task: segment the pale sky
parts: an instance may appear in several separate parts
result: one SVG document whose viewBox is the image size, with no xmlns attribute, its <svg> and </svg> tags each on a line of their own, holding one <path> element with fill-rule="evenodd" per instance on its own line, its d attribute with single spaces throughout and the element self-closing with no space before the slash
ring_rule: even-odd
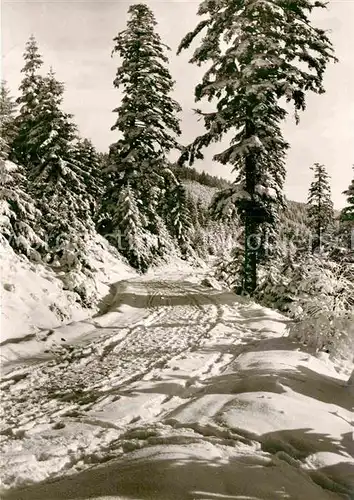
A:
<svg viewBox="0 0 354 500">
<path fill-rule="evenodd" d="M 120 104 L 121 95 L 112 84 L 119 61 L 118 57 L 111 58 L 113 39 L 119 31 L 125 29 L 129 5 L 141 1 L 69 0 L 2 0 L 2 18 L 1 22 L 2 42 L 2 78 L 6 79 L 13 94 L 17 95 L 23 61 L 22 56 L 26 42 L 32 33 L 36 38 L 43 58 L 45 72 L 52 66 L 59 80 L 64 82 L 66 86 L 64 105 L 66 111 L 73 113 L 82 135 L 91 139 L 100 151 L 106 151 L 111 143 L 117 141 L 117 133 L 109 131 L 115 120 L 112 109 Z M 325 78 L 326 94 L 319 96 L 309 94 L 307 110 L 301 115 L 300 125 L 296 126 L 290 115 L 283 128 L 285 137 L 291 145 L 287 162 L 286 195 L 293 200 L 306 201 L 308 188 L 313 176 L 309 168 L 315 162 L 323 163 L 332 177 L 332 193 L 336 208 L 340 208 L 346 203 L 342 192 L 350 183 L 354 161 L 354 28 L 354 0 L 330 0 L 328 10 L 316 15 L 315 25 L 331 30 L 330 36 L 340 62 L 329 66 Z M 200 80 L 205 69 L 187 63 L 193 51 L 185 51 L 179 56 L 175 56 L 181 38 L 199 22 L 196 13 L 199 2 L 187 0 L 144 0 L 153 10 L 158 24 L 157 28 L 164 42 L 173 49 L 169 53 L 171 74 L 176 81 L 174 97 L 182 106 L 182 141 L 186 144 L 203 131 L 202 124 L 198 122 L 191 108 L 201 106 L 194 103 L 194 87 Z M 212 161 L 213 154 L 222 150 L 226 144 L 217 144 L 206 151 L 205 160 L 194 164 L 197 169 L 228 178 L 233 178 L 229 168 Z"/>
</svg>

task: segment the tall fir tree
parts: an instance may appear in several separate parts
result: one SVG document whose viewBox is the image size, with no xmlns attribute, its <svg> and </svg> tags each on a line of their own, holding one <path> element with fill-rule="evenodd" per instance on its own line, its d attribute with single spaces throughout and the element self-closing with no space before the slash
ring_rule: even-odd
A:
<svg viewBox="0 0 354 500">
<path fill-rule="evenodd" d="M 40 229 L 38 225 L 41 215 L 27 191 L 27 181 L 23 167 L 16 165 L 8 160 L 10 150 L 10 146 L 16 133 L 15 118 L 15 112 L 16 106 L 4 82 L 2 82 L 0 96 L 0 127 L 1 131 L 0 140 L 0 233 L 17 253 L 23 254 L 32 259 L 38 259 L 40 255 L 40 251 L 44 250 L 44 242 L 40 235 Z"/>
<path fill-rule="evenodd" d="M 354 224 L 354 177 L 350 185 L 347 190 L 346 189 L 343 193 L 347 199 L 347 204 L 345 208 L 341 211 L 341 220 L 351 222 L 353 226 Z M 353 173 L 354 171 L 354 165 L 353 168 Z"/>
<path fill-rule="evenodd" d="M 177 182 L 172 188 L 167 191 L 166 202 L 166 212 L 165 219 L 169 230 L 180 246 L 183 255 L 187 255 L 189 246 L 189 233 L 192 227 L 191 216 L 192 212 L 185 188 L 182 183 Z"/>
<path fill-rule="evenodd" d="M 298 111 L 305 109 L 306 92 L 324 93 L 322 79 L 327 63 L 335 59 L 330 41 L 323 30 L 312 27 L 309 15 L 316 7 L 325 7 L 325 3 L 320 1 L 304 0 L 292 2 L 285 0 L 267 0 L 260 2 L 252 0 L 204 0 L 200 6 L 197 14 L 206 17 L 181 42 L 178 52 L 188 48 L 197 35 L 205 33 L 190 62 L 199 65 L 211 63 L 201 82 L 195 89 L 196 102 L 206 97 L 209 101 L 216 101 L 216 111 L 207 113 L 196 110 L 203 119 L 207 132 L 195 139 L 182 155 L 180 161 L 192 163 L 203 156 L 201 150 L 233 131 L 234 135 L 228 148 L 213 158 L 222 164 L 231 164 L 237 175 L 235 183 L 224 195 L 231 197 L 238 210 L 245 228 L 244 247 L 243 290 L 252 295 L 257 285 L 257 265 L 263 253 L 262 244 L 264 230 L 275 232 L 278 222 L 279 207 L 283 204 L 282 190 L 285 176 L 285 157 L 288 146 L 279 127 L 288 113 L 279 100 L 284 97 L 295 105 L 295 116 L 298 121 Z"/>
<path fill-rule="evenodd" d="M 344 243 L 347 249 L 349 248 L 349 259 L 353 261 L 354 257 L 354 177 L 347 190 L 343 192 L 347 199 L 347 203 L 341 212 L 340 217 L 340 229 L 341 235 L 344 239 Z M 353 170 L 354 172 L 354 165 Z"/>
<path fill-rule="evenodd" d="M 29 168 L 33 159 L 36 157 L 36 151 L 32 149 L 32 146 L 28 138 L 32 128 L 36 120 L 39 98 L 43 83 L 43 78 L 39 73 L 43 63 L 38 47 L 37 43 L 33 35 L 32 35 L 26 45 L 24 56 L 25 64 L 21 71 L 24 75 L 19 88 L 21 95 L 16 101 L 20 110 L 16 120 L 17 133 L 11 146 L 11 152 L 10 159 L 17 163 Z"/>
<path fill-rule="evenodd" d="M 27 191 L 27 183 L 24 168 L 0 157 L 0 176 L 1 180 L 0 189 L 0 234 L 5 238 L 16 253 L 22 254 L 32 260 L 38 261 L 46 248 L 44 236 L 41 228 L 39 224 L 42 214 Z"/>
<path fill-rule="evenodd" d="M 8 159 L 11 151 L 11 146 L 16 134 L 15 113 L 16 115 L 16 104 L 10 93 L 5 81 L 2 80 L 0 90 L 0 118 L 1 124 L 0 128 L 1 132 L 0 137 L 0 156 L 3 160 Z"/>
<path fill-rule="evenodd" d="M 76 126 L 72 122 L 72 116 L 61 109 L 64 90 L 64 85 L 56 79 L 52 69 L 44 79 L 39 96 L 36 111 L 36 119 L 28 135 L 28 140 L 32 150 L 35 154 L 31 162 L 31 169 L 29 173 L 29 182 L 30 190 L 37 202 L 40 209 L 46 214 L 43 220 L 43 227 L 46 234 L 49 252 L 48 256 L 50 263 L 66 271 L 73 269 L 90 269 L 86 258 L 85 245 L 89 234 L 93 229 L 93 223 L 91 217 L 92 196 L 88 192 L 86 182 L 86 172 L 75 159 Z"/>
<path fill-rule="evenodd" d="M 103 192 L 102 160 L 99 154 L 95 148 L 91 140 L 84 138 L 86 139 L 79 139 L 74 146 L 74 157 L 75 161 L 83 170 L 86 187 L 88 193 L 91 197 L 91 201 L 90 208 L 91 216 L 95 219 L 97 215 L 97 211 L 100 203 Z"/>
<path fill-rule="evenodd" d="M 308 198 L 308 213 L 310 226 L 314 233 L 312 240 L 312 252 L 322 248 L 323 238 L 327 231 L 333 226 L 334 220 L 334 214 L 333 203 L 331 197 L 330 177 L 327 172 L 325 166 L 317 163 L 310 169 L 314 171 L 314 179 L 310 186 Z"/>
<path fill-rule="evenodd" d="M 151 235 L 146 229 L 146 221 L 141 209 L 141 200 L 137 199 L 134 191 L 128 181 L 127 185 L 121 188 L 118 195 L 117 206 L 114 215 L 112 230 L 108 236 L 108 240 L 115 245 L 122 254 L 126 256 L 131 265 L 143 272 L 146 271 L 151 263 L 151 255 L 150 251 L 151 245 Z"/>
<path fill-rule="evenodd" d="M 158 238 L 152 238 L 150 251 L 151 255 L 158 253 L 164 247 L 165 231 L 160 209 L 162 206 L 161 199 L 170 183 L 167 179 L 171 174 L 168 161 L 169 152 L 179 146 L 176 138 L 181 134 L 177 114 L 181 109 L 178 103 L 171 98 L 174 82 L 167 67 L 168 61 L 165 52 L 168 48 L 155 31 L 156 22 L 152 12 L 144 3 L 130 6 L 128 11 L 130 18 L 124 31 L 120 32 L 114 40 L 115 44 L 113 52 L 121 57 L 122 63 L 117 70 L 114 86 L 123 91 L 123 98 L 120 106 L 113 111 L 119 115 L 112 129 L 120 132 L 120 138 L 110 148 L 108 187 L 105 192 L 102 205 L 101 230 L 112 234 L 119 230 L 116 225 L 123 217 L 122 212 L 120 190 L 129 188 L 128 192 L 134 194 L 134 199 L 138 202 L 135 206 L 140 213 L 136 220 L 143 225 L 140 232 L 134 233 L 134 238 L 129 238 L 126 234 L 126 241 L 135 241 L 139 234 L 144 234 L 146 230 Z M 140 260 L 134 258 L 135 265 Z M 123 230 L 128 232 L 128 225 Z M 121 216 L 116 216 L 117 210 Z M 157 246 L 152 242 L 157 240 Z M 131 205 L 125 204 L 126 209 Z"/>
</svg>

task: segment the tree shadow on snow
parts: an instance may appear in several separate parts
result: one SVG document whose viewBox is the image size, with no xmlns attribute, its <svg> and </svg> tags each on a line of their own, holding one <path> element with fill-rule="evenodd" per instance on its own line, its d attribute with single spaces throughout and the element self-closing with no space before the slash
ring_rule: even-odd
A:
<svg viewBox="0 0 354 500">
<path fill-rule="evenodd" d="M 350 448 L 347 441 L 346 434 L 343 434 L 341 440 L 336 440 L 333 436 L 314 432 L 312 428 L 305 428 L 301 429 L 289 429 L 271 432 L 262 434 L 259 439 L 262 450 L 273 455 L 279 454 L 284 457 L 288 456 L 291 464 L 291 458 L 302 462 L 311 455 L 320 452 L 333 453 L 341 455 L 349 454 Z"/>
<path fill-rule="evenodd" d="M 257 392 L 261 391 L 279 393 L 285 392 L 287 387 L 300 394 L 325 403 L 336 405 L 352 412 L 354 408 L 353 396 L 348 389 L 346 381 L 326 374 L 320 373 L 305 366 L 297 364 L 291 365 L 291 357 L 288 362 L 285 356 L 284 361 L 284 369 L 280 359 L 279 369 L 275 366 L 267 367 L 261 359 L 255 362 L 248 368 L 242 368 L 242 364 L 238 362 L 238 356 L 243 353 L 261 352 L 272 351 L 293 351 L 303 347 L 296 341 L 292 341 L 285 337 L 265 340 L 259 342 L 256 335 L 253 339 L 247 338 L 242 342 L 234 344 L 218 344 L 206 346 L 201 349 L 202 354 L 219 353 L 228 354 L 234 358 L 227 364 L 227 370 L 224 374 L 201 380 L 204 393 L 224 393 L 236 394 L 244 392 Z M 303 361 L 308 361 L 308 354 L 303 351 Z M 256 345 L 251 346 L 254 339 Z M 177 370 L 176 379 L 178 374 Z"/>
<path fill-rule="evenodd" d="M 320 468 L 309 472 L 309 475 L 313 481 L 324 489 L 334 492 L 339 492 L 345 495 L 350 500 L 354 499 L 354 463 L 340 462 L 337 464 Z"/>
<path fill-rule="evenodd" d="M 247 306 L 254 304 L 250 300 L 226 290 L 222 291 L 217 291 L 201 285 L 191 285 L 191 283 L 182 281 L 175 285 L 167 281 L 148 281 L 148 288 L 144 282 L 131 282 L 124 281 L 111 284 L 109 293 L 98 304 L 98 312 L 95 317 L 105 314 L 110 311 L 117 309 L 122 305 L 128 305 L 134 308 L 188 306 L 192 306 L 215 305 L 216 302 L 225 305 L 232 306 L 236 304 Z M 145 287 L 146 293 L 140 293 Z M 134 290 L 127 291 L 128 286 Z M 135 293 L 134 289 L 134 285 L 137 289 Z"/>
<path fill-rule="evenodd" d="M 78 474 L 10 491 L 3 496 L 3 500 L 79 500 L 103 497 L 120 498 L 135 500 L 232 500 L 236 499 L 267 500 L 290 500 L 309 499 L 352 498 L 354 470 L 353 465 L 344 461 L 331 466 L 308 470 L 301 468 L 302 462 L 317 450 L 338 453 L 338 447 L 329 436 L 313 433 L 308 429 L 296 429 L 265 434 L 259 437 L 264 454 L 247 453 L 237 454 L 237 449 L 233 456 L 209 454 L 207 448 L 198 448 L 198 444 L 187 447 L 179 445 L 153 446 L 144 450 L 144 457 L 135 452 L 128 453 L 122 458 L 89 469 Z"/>
<path fill-rule="evenodd" d="M 332 436 L 313 432 L 313 429 L 291 429 L 265 433 L 260 437 L 261 447 L 263 451 L 277 456 L 279 459 L 287 461 L 291 465 L 297 466 L 296 462 L 303 462 L 311 456 L 321 452 L 328 453 L 332 453 L 338 455 L 339 462 L 329 466 L 325 466 L 317 468 L 310 468 L 307 472 L 312 480 L 324 489 L 334 492 L 349 495 L 349 498 L 354 498 L 354 464 L 353 433 L 343 433 L 340 441 L 335 440 Z M 353 458 L 353 462 L 347 462 L 349 454 Z M 347 459 L 347 460 L 340 461 L 340 455 Z"/>
</svg>

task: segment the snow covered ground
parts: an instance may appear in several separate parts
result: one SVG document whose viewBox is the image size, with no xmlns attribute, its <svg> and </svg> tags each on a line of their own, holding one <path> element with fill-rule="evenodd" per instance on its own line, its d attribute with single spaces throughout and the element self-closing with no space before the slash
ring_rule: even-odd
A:
<svg viewBox="0 0 354 500">
<path fill-rule="evenodd" d="M 204 272 L 177 265 L 173 268 L 160 268 L 144 277 L 135 277 L 117 282 L 101 309 L 102 315 L 58 329 L 37 344 L 37 356 L 22 354 L 21 361 L 15 356 L 3 364 L 1 445 L 2 471 L 2 498 L 11 500 L 110 499 L 198 500 L 265 499 L 323 500 L 354 497 L 354 392 L 346 383 L 349 373 L 340 374 L 325 354 L 313 356 L 300 345 L 286 337 L 287 320 L 279 314 L 226 291 L 201 285 Z M 47 344 L 53 335 L 57 342 Z M 11 346 L 17 351 L 21 343 Z"/>
<path fill-rule="evenodd" d="M 45 337 L 50 329 L 69 322 L 76 321 L 92 316 L 93 310 L 83 309 L 76 301 L 77 297 L 74 293 L 63 289 L 63 285 L 54 272 L 40 264 L 34 264 L 14 253 L 6 241 L 0 239 L 1 273 L 1 335 L 0 344 L 3 348 L 1 353 L 3 359 L 12 354 L 4 345 L 13 344 L 25 337 L 35 346 L 37 337 L 41 338 Z M 92 240 L 88 249 L 90 264 L 95 271 L 94 274 L 95 278 L 92 284 L 97 290 L 98 297 L 104 297 L 109 293 L 110 283 L 137 275 L 108 244 L 104 238 L 98 236 Z M 26 350 L 29 351 L 29 344 L 26 344 Z"/>
</svg>

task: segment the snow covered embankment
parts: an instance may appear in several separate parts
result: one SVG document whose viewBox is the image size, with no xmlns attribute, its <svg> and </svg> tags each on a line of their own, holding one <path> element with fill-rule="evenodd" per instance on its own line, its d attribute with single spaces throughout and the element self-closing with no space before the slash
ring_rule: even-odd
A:
<svg viewBox="0 0 354 500">
<path fill-rule="evenodd" d="M 226 498 L 322 500 L 354 497 L 353 394 L 326 357 L 318 358 L 304 352 L 301 346 L 284 336 L 286 321 L 282 316 L 224 291 L 206 289 L 185 276 L 177 281 L 175 274 L 169 282 L 165 272 L 154 278 L 149 277 L 130 280 L 110 314 L 118 307 L 123 313 L 114 325 L 102 326 L 95 331 L 90 343 L 73 345 L 72 355 L 28 370 L 18 370 L 6 376 L 5 419 L 1 452 L 5 462 L 3 473 L 4 498 L 34 500 L 113 498 L 181 500 Z M 30 484 L 65 473 L 74 473 L 51 483 Z"/>
<path fill-rule="evenodd" d="M 1 264 L 1 337 L 0 341 L 2 362 L 13 361 L 30 355 L 35 356 L 43 352 L 44 347 L 49 348 L 60 341 L 61 337 L 82 334 L 95 328 L 91 324 L 82 322 L 80 327 L 73 323 L 91 317 L 95 310 L 83 309 L 79 304 L 75 293 L 63 289 L 63 284 L 53 271 L 38 263 L 31 263 L 26 258 L 17 256 L 5 240 L 0 240 Z M 102 237 L 98 236 L 95 240 L 91 242 L 88 251 L 91 266 L 94 270 L 95 281 L 91 286 L 96 287 L 98 298 L 108 295 L 110 282 L 118 281 L 136 274 L 119 256 Z M 71 322 L 72 326 L 58 329 L 57 326 L 67 324 Z"/>
</svg>

